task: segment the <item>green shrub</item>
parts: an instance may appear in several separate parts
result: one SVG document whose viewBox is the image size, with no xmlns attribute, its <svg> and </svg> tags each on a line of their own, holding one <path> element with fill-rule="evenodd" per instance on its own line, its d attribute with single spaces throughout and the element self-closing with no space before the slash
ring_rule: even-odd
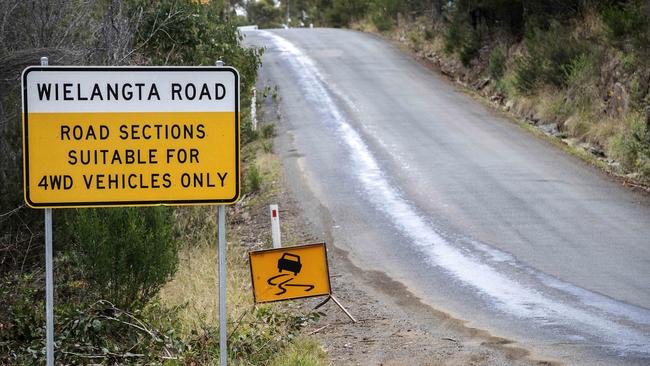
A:
<svg viewBox="0 0 650 366">
<path fill-rule="evenodd" d="M 261 28 L 277 28 L 285 21 L 283 13 L 279 7 L 276 7 L 273 1 L 260 0 L 262 1 L 250 1 L 245 3 L 246 12 L 248 19 L 252 24 L 256 24 Z"/>
<path fill-rule="evenodd" d="M 602 11 L 601 17 L 607 28 L 609 36 L 615 41 L 619 41 L 631 40 L 636 47 L 647 47 L 649 26 L 647 21 L 649 14 L 649 7 L 643 1 L 631 1 L 614 4 L 607 7 Z"/>
<path fill-rule="evenodd" d="M 514 68 L 515 77 L 514 85 L 519 92 L 526 93 L 532 92 L 538 81 L 556 86 L 563 87 L 567 85 L 567 75 L 566 70 L 578 57 L 586 52 L 588 46 L 573 37 L 569 28 L 556 21 L 552 21 L 547 30 L 535 27 L 530 28 L 526 34 L 524 41 L 527 53 L 516 60 Z"/>
<path fill-rule="evenodd" d="M 470 62 L 478 56 L 484 34 L 487 30 L 486 26 L 482 24 L 475 29 L 470 24 L 467 12 L 463 11 L 458 7 L 451 10 L 443 37 L 444 45 L 444 49 L 446 53 L 450 54 L 457 51 L 459 59 L 465 66 L 469 66 Z"/>
<path fill-rule="evenodd" d="M 564 75 L 564 79 L 567 86 L 576 87 L 584 86 L 593 75 L 594 71 L 594 66 L 592 61 L 587 54 L 581 54 L 572 60 L 567 64 L 562 66 L 562 70 Z"/>
<path fill-rule="evenodd" d="M 271 140 L 267 140 L 262 142 L 262 150 L 266 153 L 272 153 L 273 151 L 273 143 Z"/>
<path fill-rule="evenodd" d="M 325 9 L 325 20 L 327 24 L 333 27 L 344 27 L 349 25 L 352 21 L 357 20 L 363 17 L 367 11 L 368 5 L 368 1 L 333 0 L 330 6 Z"/>
<path fill-rule="evenodd" d="M 541 66 L 538 62 L 538 60 L 529 55 L 523 55 L 515 59 L 514 67 L 514 71 L 512 83 L 515 89 L 522 94 L 528 94 L 534 92 L 541 70 Z"/>
<path fill-rule="evenodd" d="M 629 103 L 631 108 L 635 110 L 640 110 L 646 105 L 650 104 L 650 95 L 648 92 L 650 88 L 650 81 L 640 78 L 638 74 L 635 74 L 631 79 L 629 85 L 629 96 L 630 94 Z"/>
<path fill-rule="evenodd" d="M 622 131 L 612 138 L 610 145 L 610 154 L 620 162 L 625 172 L 637 172 L 646 178 L 650 178 L 650 133 L 646 128 L 645 122 L 643 116 L 639 113 L 631 113 L 626 120 L 626 126 Z"/>
<path fill-rule="evenodd" d="M 434 39 L 434 34 L 435 36 L 434 30 L 428 27 L 426 27 L 424 33 L 424 39 L 428 41 L 430 41 Z"/>
<path fill-rule="evenodd" d="M 241 142 L 243 146 L 257 139 L 259 135 L 258 131 L 252 129 L 252 122 L 250 117 L 250 113 L 241 113 L 240 126 L 240 130 Z"/>
<path fill-rule="evenodd" d="M 464 32 L 469 26 L 465 18 L 458 15 L 454 14 L 451 19 L 445 30 L 443 38 L 444 42 L 444 49 L 446 53 L 450 54 L 454 52 L 463 42 L 464 36 Z"/>
<path fill-rule="evenodd" d="M 476 58 L 479 54 L 481 43 L 479 32 L 471 31 L 465 39 L 459 54 L 459 58 L 464 66 L 469 66 L 471 61 Z"/>
<path fill-rule="evenodd" d="M 245 185 L 244 187 L 246 192 L 255 192 L 259 190 L 261 185 L 262 178 L 258 168 L 255 163 L 250 163 L 248 167 L 246 174 Z"/>
<path fill-rule="evenodd" d="M 89 298 L 109 300 L 119 307 L 129 309 L 147 302 L 175 272 L 178 263 L 177 252 L 177 245 L 172 235 L 172 209 L 165 207 L 146 208 L 79 209 L 70 213 L 67 220 L 70 235 L 75 241 L 77 261 L 88 282 L 90 291 Z"/>
<path fill-rule="evenodd" d="M 145 58 L 146 63 L 156 65 L 214 65 L 218 59 L 237 68 L 241 78 L 241 100 L 250 99 L 250 91 L 255 81 L 262 53 L 260 49 L 243 47 L 241 43 L 243 37 L 236 28 L 236 24 L 226 15 L 229 10 L 223 1 L 211 1 L 206 4 L 201 4 L 197 1 L 160 0 L 152 2 L 148 0 L 131 0 L 129 8 L 132 17 L 139 19 L 135 37 L 135 48 L 139 48 Z"/>
<path fill-rule="evenodd" d="M 270 123 L 268 124 L 263 125 L 261 130 L 263 138 L 267 139 L 271 138 L 275 136 L 275 125 Z"/>
<path fill-rule="evenodd" d="M 377 15 L 373 15 L 372 20 L 373 23 L 379 31 L 388 31 L 392 29 L 394 25 L 393 19 L 391 17 L 384 14 L 375 14 Z"/>
<path fill-rule="evenodd" d="M 567 88 L 567 92 L 563 100 L 563 105 L 562 109 L 569 114 L 574 111 L 586 111 L 592 108 L 594 101 L 598 98 L 599 90 L 595 87 L 593 79 L 596 72 L 595 59 L 595 55 L 585 53 L 575 58 L 567 65 L 563 66 L 564 77 Z"/>
<path fill-rule="evenodd" d="M 505 50 L 503 46 L 496 46 L 491 52 L 489 58 L 488 73 L 492 79 L 497 80 L 501 79 L 505 72 L 506 54 Z"/>
</svg>

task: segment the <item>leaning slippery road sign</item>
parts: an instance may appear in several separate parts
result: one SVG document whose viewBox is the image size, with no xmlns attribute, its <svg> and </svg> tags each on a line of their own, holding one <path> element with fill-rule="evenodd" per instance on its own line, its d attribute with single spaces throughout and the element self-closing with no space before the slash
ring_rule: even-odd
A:
<svg viewBox="0 0 650 366">
<path fill-rule="evenodd" d="M 248 252 L 254 298 L 256 303 L 320 296 L 331 294 L 326 247 L 324 243 L 306 245 Z"/>
<path fill-rule="evenodd" d="M 239 195 L 239 76 L 235 69 L 227 67 L 28 67 L 23 73 L 23 136 L 25 200 L 29 206 L 37 208 L 111 206 L 204 204 L 224 204 L 236 202 Z"/>
</svg>

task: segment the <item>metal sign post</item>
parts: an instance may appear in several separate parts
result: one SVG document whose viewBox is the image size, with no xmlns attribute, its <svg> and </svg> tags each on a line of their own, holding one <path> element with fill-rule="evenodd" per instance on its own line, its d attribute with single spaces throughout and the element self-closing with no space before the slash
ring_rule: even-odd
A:
<svg viewBox="0 0 650 366">
<path fill-rule="evenodd" d="M 53 279 L 52 228 L 52 209 L 45 209 L 45 253 L 46 275 L 46 348 L 47 366 L 54 366 L 54 335 L 53 296 Z"/>
<path fill-rule="evenodd" d="M 218 239 L 219 261 L 218 270 L 219 268 L 219 306 L 220 340 L 220 366 L 226 366 L 227 362 L 227 335 L 226 330 L 227 323 L 226 300 L 226 243 L 225 220 L 225 205 L 218 205 Z"/>
<path fill-rule="evenodd" d="M 45 221 L 45 265 L 46 269 L 45 273 L 46 291 L 46 362 L 47 366 L 54 366 L 54 337 L 53 294 L 53 270 L 52 237 L 52 210 L 48 208 L 49 209 L 45 209 L 44 217 Z M 41 66 L 48 66 L 49 62 L 48 57 L 41 57 L 40 62 Z"/>
<path fill-rule="evenodd" d="M 220 366 L 227 366 L 227 324 L 226 291 L 226 240 L 225 221 L 226 217 L 224 205 L 218 205 L 218 239 L 219 261 L 218 269 L 219 271 L 219 302 L 220 356 Z M 218 67 L 223 67 L 225 63 L 221 60 L 217 60 L 214 64 Z"/>
</svg>

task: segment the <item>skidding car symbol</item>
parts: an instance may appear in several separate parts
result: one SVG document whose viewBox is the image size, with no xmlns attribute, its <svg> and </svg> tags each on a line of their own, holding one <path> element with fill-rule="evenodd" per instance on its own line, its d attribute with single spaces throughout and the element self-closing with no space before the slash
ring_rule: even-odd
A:
<svg viewBox="0 0 650 366">
<path fill-rule="evenodd" d="M 294 276 L 298 274 L 302 267 L 300 260 L 300 256 L 289 253 L 284 253 L 278 261 L 278 271 L 281 272 L 284 270 L 294 273 Z"/>
</svg>

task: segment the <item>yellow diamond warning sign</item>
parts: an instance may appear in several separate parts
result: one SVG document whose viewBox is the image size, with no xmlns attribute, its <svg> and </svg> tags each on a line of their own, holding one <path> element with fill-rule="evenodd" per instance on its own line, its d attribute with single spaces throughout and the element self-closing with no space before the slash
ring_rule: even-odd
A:
<svg viewBox="0 0 650 366">
<path fill-rule="evenodd" d="M 30 207 L 71 207 L 234 203 L 239 195 L 239 77 L 235 69 L 226 67 L 29 67 L 23 73 L 23 127 L 25 200 Z"/>
<path fill-rule="evenodd" d="M 250 267 L 254 298 L 257 303 L 327 295 L 331 294 L 326 247 L 323 243 L 249 252 Z"/>
</svg>

